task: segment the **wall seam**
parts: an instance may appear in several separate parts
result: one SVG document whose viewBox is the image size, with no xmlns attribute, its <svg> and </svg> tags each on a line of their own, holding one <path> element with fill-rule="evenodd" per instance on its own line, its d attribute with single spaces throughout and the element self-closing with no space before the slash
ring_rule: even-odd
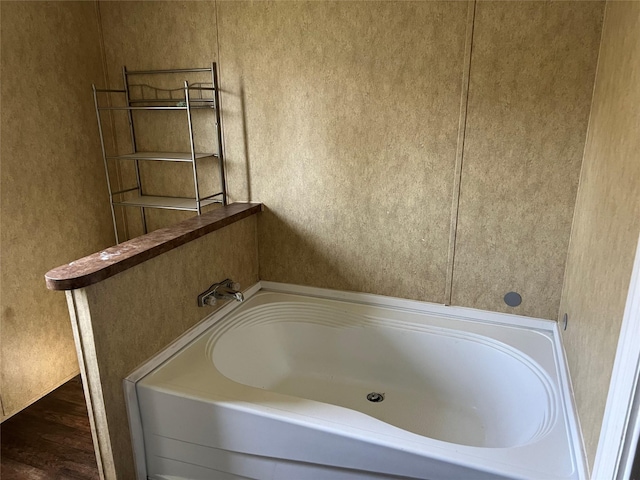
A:
<svg viewBox="0 0 640 480">
<path fill-rule="evenodd" d="M 98 30 L 99 45 L 103 70 L 103 80 L 105 84 L 105 88 L 111 88 L 108 71 L 108 67 L 106 57 L 106 51 L 104 35 L 103 23 L 101 15 L 100 0 L 95 0 L 95 6 L 96 18 Z M 109 135 L 112 145 L 116 152 L 119 151 L 117 139 L 115 132 L 115 121 L 112 112 L 108 111 L 110 130 Z M 119 207 L 125 238 L 129 240 L 129 233 L 128 218 L 125 212 L 125 207 Z M 120 164 L 117 159 L 114 163 L 115 167 L 115 176 L 119 191 L 124 186 Z M 107 105 L 112 107 L 111 94 L 107 94 Z"/>
<path fill-rule="evenodd" d="M 219 67 L 221 63 L 220 42 L 220 37 L 219 32 L 220 28 L 218 10 L 218 1 L 214 0 L 215 21 L 216 31 L 216 48 L 217 62 Z M 219 72 L 219 80 L 221 80 L 221 76 Z"/>
<path fill-rule="evenodd" d="M 452 199 L 447 266 L 445 289 L 445 304 L 450 305 L 452 301 L 454 273 L 455 252 L 457 237 L 462 170 L 466 132 L 472 54 L 476 7 L 476 0 L 469 0 L 467 13 L 464 62 L 460 103 L 458 133 L 455 162 L 454 181 Z"/>
<path fill-rule="evenodd" d="M 578 183 L 572 216 L 571 228 L 567 251 L 565 258 L 565 264 L 562 287 L 561 296 L 556 317 L 556 321 L 560 321 L 566 295 L 567 274 L 569 265 L 569 257 L 574 239 L 574 232 L 576 220 L 576 213 L 581 192 L 583 188 L 583 176 L 585 168 L 585 160 L 588 142 L 592 128 L 593 102 L 595 95 L 602 51 L 602 40 L 604 37 L 605 21 L 608 8 L 608 1 L 606 1 L 603 10 L 599 44 L 598 49 L 598 57 L 596 62 L 593 86 L 592 91 L 589 116 L 586 130 L 582 158 Z"/>
</svg>

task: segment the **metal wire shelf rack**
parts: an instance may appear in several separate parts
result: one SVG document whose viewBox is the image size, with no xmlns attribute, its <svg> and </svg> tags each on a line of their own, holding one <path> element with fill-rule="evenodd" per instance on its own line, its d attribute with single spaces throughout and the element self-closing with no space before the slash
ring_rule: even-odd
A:
<svg viewBox="0 0 640 480">
<path fill-rule="evenodd" d="M 143 231 L 147 234 L 147 221 L 145 209 L 149 208 L 190 211 L 202 214 L 202 208 L 215 203 L 227 205 L 227 192 L 225 176 L 221 115 L 219 104 L 219 86 L 216 62 L 209 67 L 180 69 L 128 71 L 124 66 L 122 70 L 124 89 L 102 89 L 92 85 L 94 101 L 109 195 L 110 204 L 116 243 L 120 243 L 115 207 L 139 207 Z M 133 111 L 185 111 L 190 147 L 187 152 L 138 151 Z M 145 194 L 141 179 L 140 162 L 151 161 L 191 163 L 194 189 L 194 197 L 180 197 L 149 195 Z M 104 124 L 102 114 L 109 111 L 126 111 L 130 136 L 131 152 L 111 154 L 106 151 Z M 217 144 L 217 151 L 196 151 L 194 139 L 194 120 L 192 111 L 202 109 L 211 110 L 215 115 L 215 132 Z M 219 170 L 220 186 L 219 191 L 205 196 L 201 195 L 196 161 L 209 157 L 216 158 Z M 131 79 L 159 75 L 183 78 L 190 74 L 210 74 L 211 82 L 189 82 L 185 79 L 182 86 L 173 88 L 155 86 L 145 82 L 134 83 Z M 113 191 L 114 181 L 108 164 L 114 161 L 133 161 L 135 173 L 135 186 Z M 120 99 L 112 106 L 110 94 Z"/>
</svg>

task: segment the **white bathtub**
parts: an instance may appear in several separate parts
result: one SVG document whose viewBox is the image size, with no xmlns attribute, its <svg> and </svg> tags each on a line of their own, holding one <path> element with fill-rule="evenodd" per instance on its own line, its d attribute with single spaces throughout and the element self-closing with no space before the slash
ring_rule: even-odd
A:
<svg viewBox="0 0 640 480">
<path fill-rule="evenodd" d="M 275 284 L 268 284 L 243 303 L 224 307 L 228 314 L 218 313 L 129 378 L 130 415 L 141 478 L 162 479 L 366 479 L 389 478 L 452 479 L 587 479 L 556 322 L 381 297 Z M 376 403 L 368 400 L 369 393 L 378 394 Z"/>
</svg>

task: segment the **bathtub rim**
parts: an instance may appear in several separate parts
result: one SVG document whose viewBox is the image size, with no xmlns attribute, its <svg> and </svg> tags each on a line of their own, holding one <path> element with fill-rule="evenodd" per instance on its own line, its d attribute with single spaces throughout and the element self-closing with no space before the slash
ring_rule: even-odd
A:
<svg viewBox="0 0 640 480">
<path fill-rule="evenodd" d="M 259 281 L 243 291 L 245 299 L 249 299 L 260 291 L 300 295 L 317 298 L 350 302 L 365 305 L 406 310 L 428 314 L 490 324 L 531 329 L 544 333 L 551 339 L 557 368 L 559 387 L 558 392 L 566 413 L 567 426 L 573 452 L 578 478 L 587 480 L 589 476 L 584 443 L 578 418 L 565 350 L 561 338 L 559 327 L 556 321 L 483 310 L 366 293 L 334 290 L 322 288 L 267 281 Z M 123 384 L 137 479 L 147 479 L 144 438 L 136 388 L 136 383 L 179 352 L 225 316 L 230 314 L 242 304 L 235 302 L 227 302 L 224 306 L 206 316 L 198 323 L 138 367 L 123 379 Z"/>
</svg>

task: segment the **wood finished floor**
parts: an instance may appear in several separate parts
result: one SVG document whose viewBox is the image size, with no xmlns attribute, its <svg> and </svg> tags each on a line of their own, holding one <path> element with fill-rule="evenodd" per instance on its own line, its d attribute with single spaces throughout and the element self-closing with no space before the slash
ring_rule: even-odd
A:
<svg viewBox="0 0 640 480">
<path fill-rule="evenodd" d="M 0 427 L 0 476 L 1 480 L 82 479 L 100 479 L 94 453 L 90 428 L 80 377 L 76 377 L 24 410 L 2 423 Z"/>
</svg>

